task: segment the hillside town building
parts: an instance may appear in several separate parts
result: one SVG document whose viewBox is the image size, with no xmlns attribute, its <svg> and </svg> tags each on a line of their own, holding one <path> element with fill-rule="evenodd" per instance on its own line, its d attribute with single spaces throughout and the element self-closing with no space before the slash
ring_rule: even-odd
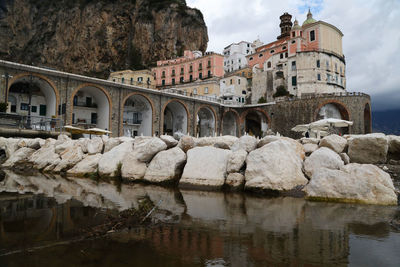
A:
<svg viewBox="0 0 400 267">
<path fill-rule="evenodd" d="M 124 84 L 143 86 L 148 88 L 152 88 L 155 89 L 155 80 L 151 71 L 146 69 L 142 70 L 135 70 L 137 71 L 129 70 L 125 70 L 113 72 L 111 72 L 109 77 L 108 80 Z"/>
<path fill-rule="evenodd" d="M 246 56 L 254 53 L 256 48 L 264 44 L 258 39 L 251 43 L 246 41 L 242 41 L 238 43 L 234 43 L 224 48 L 223 52 L 224 58 L 224 72 L 233 72 L 237 70 L 240 70 L 248 66 L 248 62 Z"/>
<path fill-rule="evenodd" d="M 192 51 L 186 50 L 183 57 L 173 59 L 157 61 L 157 67 L 153 68 L 152 71 L 156 81 L 156 87 L 161 88 L 168 86 L 186 83 L 213 77 L 223 77 L 224 73 L 223 64 L 223 56 L 212 52 L 206 52 L 204 56 L 201 51 Z"/>
</svg>

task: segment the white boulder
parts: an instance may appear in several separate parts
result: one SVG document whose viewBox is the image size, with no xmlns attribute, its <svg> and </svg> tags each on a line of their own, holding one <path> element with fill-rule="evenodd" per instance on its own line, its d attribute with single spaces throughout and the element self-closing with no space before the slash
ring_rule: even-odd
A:
<svg viewBox="0 0 400 267">
<path fill-rule="evenodd" d="M 179 183 L 180 186 L 195 186 L 214 187 L 218 188 L 222 186 L 225 182 L 227 163 L 232 151 L 228 150 L 212 147 L 206 146 L 208 147 L 198 147 L 191 149 L 187 152 L 187 162 L 184 168 L 182 176 Z"/>
<path fill-rule="evenodd" d="M 88 140 L 87 145 L 87 153 L 90 155 L 101 153 L 103 149 L 103 141 L 101 137 L 93 137 L 93 138 Z"/>
<path fill-rule="evenodd" d="M 29 158 L 35 151 L 34 149 L 26 147 L 22 147 L 12 154 L 2 165 L 2 167 L 11 167 L 18 163 L 22 163 L 27 161 Z"/>
<path fill-rule="evenodd" d="M 344 166 L 344 163 L 340 156 L 337 153 L 330 149 L 325 147 L 321 147 L 310 155 L 304 162 L 304 169 L 307 176 L 310 177 L 312 176 L 313 172 L 323 167 L 331 169 L 339 169 Z"/>
<path fill-rule="evenodd" d="M 122 162 L 128 155 L 133 153 L 133 145 L 132 141 L 128 141 L 130 142 L 125 142 L 113 148 L 109 151 L 103 154 L 99 161 L 98 166 L 99 171 L 100 175 L 104 175 L 111 176 L 113 175 L 117 168 L 118 163 L 122 163 Z"/>
<path fill-rule="evenodd" d="M 122 163 L 121 173 L 123 178 L 126 180 L 134 181 L 135 180 L 140 180 L 144 177 L 147 167 L 146 163 L 142 162 L 137 159 L 137 155 L 135 151 L 131 152 L 133 153 L 128 153 L 123 159 L 121 163 Z"/>
<path fill-rule="evenodd" d="M 160 139 L 166 143 L 167 147 L 167 148 L 171 148 L 176 146 L 178 143 L 178 141 L 174 138 L 172 136 L 166 135 L 162 135 L 161 134 Z"/>
<path fill-rule="evenodd" d="M 227 136 L 207 137 L 203 137 L 195 139 L 195 146 L 200 146 L 198 147 L 205 146 L 215 146 L 217 143 L 220 148 L 228 149 L 235 143 L 240 139 L 234 136 L 226 135 Z"/>
<path fill-rule="evenodd" d="M 234 152 L 230 155 L 227 166 L 227 172 L 230 173 L 239 172 L 240 170 L 243 166 L 246 159 L 248 153 L 244 150 L 242 149 Z"/>
<path fill-rule="evenodd" d="M 300 141 L 303 145 L 308 144 L 314 144 L 318 145 L 320 141 L 320 139 L 314 138 L 310 138 L 304 137 L 300 139 Z"/>
<path fill-rule="evenodd" d="M 185 153 L 190 149 L 194 148 L 196 144 L 195 145 L 195 141 L 193 137 L 185 135 L 185 136 L 180 137 L 178 144 L 178 147 L 182 149 Z"/>
<path fill-rule="evenodd" d="M 347 145 L 347 139 L 335 134 L 333 134 L 325 137 L 320 141 L 319 146 L 322 147 L 326 147 L 331 149 L 337 153 L 342 153 Z"/>
<path fill-rule="evenodd" d="M 298 155 L 301 159 L 302 160 L 304 160 L 305 156 L 305 151 L 303 145 L 299 142 L 293 139 L 287 137 L 279 136 L 266 136 L 260 140 L 257 147 L 259 148 L 272 142 L 278 141 L 279 140 L 283 140 L 289 142 Z"/>
<path fill-rule="evenodd" d="M 343 161 L 345 163 L 343 164 L 348 164 L 350 163 L 350 159 L 348 155 L 345 153 L 340 153 L 339 155 Z"/>
<path fill-rule="evenodd" d="M 385 163 L 387 159 L 388 145 L 388 141 L 385 135 L 376 133 L 377 134 L 372 134 L 352 136 L 348 140 L 349 145 L 348 150 L 348 154 L 350 158 L 351 162 L 358 163 L 371 163 L 369 164 Z"/>
<path fill-rule="evenodd" d="M 325 168 L 321 168 L 315 171 L 310 182 L 304 189 L 307 199 L 330 200 L 346 202 L 357 202 L 369 204 L 392 205 L 397 205 L 397 197 L 390 175 L 381 170 L 376 166 L 368 164 L 356 164 L 352 163 L 345 166 L 340 170 L 334 170 Z"/>
<path fill-rule="evenodd" d="M 50 141 L 46 141 L 46 144 L 38 150 L 36 151 L 30 156 L 29 161 L 33 163 L 34 168 L 39 169 L 39 170 L 43 169 L 47 166 L 52 164 L 55 162 L 60 160 L 60 156 L 55 151 L 54 141 L 48 140 Z"/>
<path fill-rule="evenodd" d="M 119 145 L 120 143 L 121 145 L 121 140 L 118 138 L 109 138 L 109 139 L 105 141 L 104 149 L 104 153 L 108 152 L 109 151 L 113 148 Z"/>
<path fill-rule="evenodd" d="M 83 159 L 84 155 L 84 154 L 80 145 L 76 142 L 74 146 L 70 147 L 69 147 L 60 154 L 61 160 L 54 168 L 53 171 L 55 172 L 59 172 L 67 169 L 72 167 Z"/>
<path fill-rule="evenodd" d="M 302 161 L 293 145 L 289 142 L 285 140 L 279 140 L 270 143 L 249 153 L 246 160 L 247 165 L 245 175 L 246 182 L 245 187 L 248 188 L 278 190 L 290 190 L 300 185 L 305 185 L 308 181 L 304 176 L 302 169 Z"/>
<path fill-rule="evenodd" d="M 258 141 L 255 137 L 248 135 L 244 135 L 239 138 L 239 140 L 232 145 L 231 148 L 232 151 L 244 150 L 248 152 L 250 152 L 256 149 Z"/>
<path fill-rule="evenodd" d="M 102 154 L 97 154 L 93 155 L 89 155 L 79 162 L 72 168 L 67 171 L 67 174 L 70 175 L 80 176 L 91 173 L 95 173 L 97 170 L 99 161 L 102 156 Z"/>
<path fill-rule="evenodd" d="M 179 178 L 182 172 L 183 166 L 186 161 L 186 154 L 178 146 L 173 148 L 159 152 L 152 160 L 149 165 L 144 176 L 144 180 L 151 182 L 165 182 L 173 180 Z"/>
<path fill-rule="evenodd" d="M 391 157 L 398 159 L 400 159 L 400 136 L 390 135 L 388 137 L 387 135 L 388 141 L 388 151 Z"/>
<path fill-rule="evenodd" d="M 312 153 L 318 149 L 320 147 L 316 144 L 311 143 L 307 143 L 303 145 L 304 150 L 307 155 L 311 154 Z"/>
<path fill-rule="evenodd" d="M 138 160 L 144 162 L 149 162 L 154 156 L 156 154 L 159 152 L 167 149 L 167 147 L 166 143 L 161 140 L 160 138 L 154 137 L 149 139 L 145 139 L 139 142 L 138 143 L 135 139 L 134 147 L 134 151 Z"/>
</svg>

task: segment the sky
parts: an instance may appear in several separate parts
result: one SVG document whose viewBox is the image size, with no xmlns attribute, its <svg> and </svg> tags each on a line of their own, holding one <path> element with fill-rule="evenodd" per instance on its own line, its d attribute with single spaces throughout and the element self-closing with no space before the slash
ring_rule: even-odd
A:
<svg viewBox="0 0 400 267">
<path fill-rule="evenodd" d="M 287 12 L 299 21 L 300 26 L 305 19 L 309 7 L 314 19 L 324 21 L 337 27 L 343 32 L 343 51 L 346 61 L 347 92 L 363 92 L 371 95 L 372 105 L 373 110 L 383 110 L 400 109 L 400 0 L 281 0 L 277 1 L 259 0 L 186 0 L 188 6 L 199 9 L 203 14 L 208 30 L 209 39 L 208 50 L 222 53 L 223 48 L 234 42 L 244 41 L 253 41 L 259 38 L 263 43 L 273 42 L 280 33 L 279 22 L 279 16 Z"/>
</svg>

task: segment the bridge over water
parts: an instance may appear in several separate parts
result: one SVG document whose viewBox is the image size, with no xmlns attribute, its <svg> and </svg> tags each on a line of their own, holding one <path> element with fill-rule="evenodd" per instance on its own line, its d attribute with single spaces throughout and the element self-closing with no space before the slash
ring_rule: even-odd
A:
<svg viewBox="0 0 400 267">
<path fill-rule="evenodd" d="M 41 118 L 58 118 L 66 125 L 74 125 L 80 127 L 96 127 L 112 131 L 112 136 L 135 135 L 147 135 L 172 134 L 179 131 L 185 134 L 204 136 L 227 134 L 239 136 L 247 132 L 258 135 L 268 129 L 289 136 L 295 135 L 289 129 L 296 125 L 306 123 L 325 117 L 332 117 L 353 120 L 354 124 L 348 131 L 352 133 L 366 133 L 371 131 L 371 119 L 370 96 L 360 93 L 331 94 L 309 96 L 300 98 L 287 98 L 271 103 L 239 106 L 224 102 L 212 98 L 187 96 L 176 90 L 163 91 L 145 88 L 143 84 L 125 84 L 79 75 L 68 73 L 46 68 L 26 65 L 0 60 L 0 102 L 9 101 L 9 112 L 34 116 Z"/>
</svg>

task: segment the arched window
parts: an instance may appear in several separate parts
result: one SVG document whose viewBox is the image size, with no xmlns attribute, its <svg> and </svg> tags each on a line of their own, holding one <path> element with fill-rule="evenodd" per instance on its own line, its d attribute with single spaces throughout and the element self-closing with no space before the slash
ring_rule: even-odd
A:
<svg viewBox="0 0 400 267">
<path fill-rule="evenodd" d="M 271 68 L 271 64 L 272 65 L 270 61 L 268 62 L 267 63 L 267 68 Z"/>
</svg>

